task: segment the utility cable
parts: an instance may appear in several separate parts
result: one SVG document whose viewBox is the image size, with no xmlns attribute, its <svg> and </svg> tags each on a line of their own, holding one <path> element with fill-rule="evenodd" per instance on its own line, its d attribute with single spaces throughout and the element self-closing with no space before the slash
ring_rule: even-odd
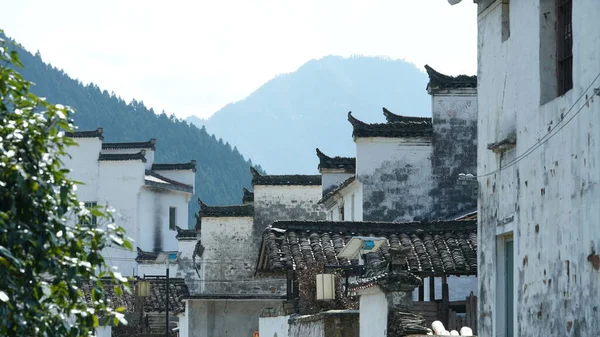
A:
<svg viewBox="0 0 600 337">
<path fill-rule="evenodd" d="M 599 73 L 590 84 L 570 107 L 564 115 L 562 119 L 558 121 L 554 128 L 553 128 L 539 140 L 530 147 L 522 154 L 518 156 L 503 166 L 496 170 L 481 175 L 477 175 L 476 178 L 486 177 L 500 172 L 516 164 L 529 155 L 538 148 L 549 140 L 573 120 L 594 97 L 595 93 L 592 93 L 588 99 L 584 103 L 565 123 L 562 123 L 577 104 L 600 77 L 600 73 Z"/>
</svg>

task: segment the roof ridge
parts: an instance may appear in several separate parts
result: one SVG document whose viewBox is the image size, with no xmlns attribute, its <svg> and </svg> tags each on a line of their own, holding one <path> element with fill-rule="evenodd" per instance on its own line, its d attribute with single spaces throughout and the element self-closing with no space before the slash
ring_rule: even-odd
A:
<svg viewBox="0 0 600 337">
<path fill-rule="evenodd" d="M 151 170 L 145 170 L 146 174 L 150 175 L 165 181 L 169 183 L 174 185 L 178 185 L 184 187 L 193 188 L 193 186 L 168 178 L 155 172 Z"/>
<path fill-rule="evenodd" d="M 386 108 L 382 106 L 383 113 L 386 119 L 387 123 L 405 122 L 410 123 L 420 122 L 424 122 L 432 124 L 432 118 L 430 117 L 411 116 L 399 115 L 392 112 Z"/>
<path fill-rule="evenodd" d="M 471 76 L 462 74 L 461 75 L 453 76 L 443 74 L 433 69 L 433 68 L 426 64 L 425 66 L 424 66 L 429 77 L 429 81 L 426 88 L 430 93 L 437 89 L 467 88 L 477 88 L 477 76 L 475 75 Z"/>
<path fill-rule="evenodd" d="M 152 138 L 148 141 L 142 142 L 112 142 L 102 143 L 102 149 L 134 149 L 139 148 L 155 150 L 156 144 L 156 138 Z"/>
<path fill-rule="evenodd" d="M 196 173 L 196 160 L 191 160 L 190 162 L 184 163 L 156 163 L 152 165 L 152 170 L 162 170 L 166 171 L 171 170 L 191 170 Z"/>
<path fill-rule="evenodd" d="M 100 127 L 95 130 L 77 131 L 64 132 L 66 137 L 75 138 L 98 138 L 102 141 L 104 139 L 103 134 L 103 129 L 104 128 Z"/>
<path fill-rule="evenodd" d="M 146 162 L 145 151 L 146 150 L 142 150 L 136 153 L 109 153 L 111 154 L 101 153 L 99 154 L 98 161 L 118 161 L 137 160 L 141 160 L 142 162 Z"/>
<path fill-rule="evenodd" d="M 356 119 L 350 111 L 348 114 L 348 121 L 353 125 L 353 137 L 374 137 L 395 138 L 418 137 L 431 137 L 433 133 L 433 127 L 432 123 L 424 121 L 381 123 L 376 123 L 370 124 Z"/>
</svg>

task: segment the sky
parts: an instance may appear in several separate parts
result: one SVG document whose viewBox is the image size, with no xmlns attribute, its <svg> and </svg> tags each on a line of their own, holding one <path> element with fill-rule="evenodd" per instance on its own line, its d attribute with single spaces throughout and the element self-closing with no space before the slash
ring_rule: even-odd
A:
<svg viewBox="0 0 600 337">
<path fill-rule="evenodd" d="M 263 84 L 278 75 L 294 71 L 307 61 L 329 55 L 350 56 L 354 55 L 379 56 L 406 60 L 421 69 L 427 63 L 440 72 L 451 74 L 476 74 L 476 5 L 468 0 L 452 6 L 445 0 L 223 0 L 169 1 L 137 0 L 67 1 L 20 0 L 4 3 L 0 12 L 0 28 L 31 52 L 39 51 L 43 59 L 85 83 L 93 82 L 129 101 L 134 98 L 153 108 L 183 118 L 192 115 L 205 119 L 227 104 L 244 99 Z"/>
</svg>

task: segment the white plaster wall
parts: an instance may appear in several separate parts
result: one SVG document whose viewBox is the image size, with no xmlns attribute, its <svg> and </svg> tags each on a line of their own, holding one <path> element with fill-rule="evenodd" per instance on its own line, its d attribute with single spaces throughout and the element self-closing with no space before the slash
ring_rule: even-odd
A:
<svg viewBox="0 0 600 337">
<path fill-rule="evenodd" d="M 188 312 L 187 310 L 188 308 L 187 300 L 185 303 L 186 311 L 183 313 L 178 315 L 179 321 L 178 325 L 179 329 L 179 336 L 177 337 L 188 337 L 189 333 Z"/>
<path fill-rule="evenodd" d="M 253 336 L 254 332 L 259 331 L 259 318 L 261 311 L 265 308 L 274 308 L 281 305 L 281 301 L 249 300 L 189 300 L 189 304 L 186 308 L 186 312 L 189 312 L 188 323 L 189 329 L 188 337 L 218 337 L 241 336 Z"/>
<path fill-rule="evenodd" d="M 265 337 L 288 337 L 288 333 L 289 327 L 288 321 L 290 317 L 288 314 L 287 316 L 265 317 L 259 317 L 259 330 L 260 336 Z"/>
<path fill-rule="evenodd" d="M 325 219 L 325 214 L 321 205 L 317 204 L 322 196 L 321 186 L 274 186 L 254 185 L 254 224 L 258 236 L 262 235 L 262 231 L 273 222 L 277 220 L 321 220 Z"/>
<path fill-rule="evenodd" d="M 62 158 L 65 167 L 70 169 L 69 178 L 84 183 L 77 186 L 77 195 L 79 200 L 84 202 L 98 201 L 98 181 L 99 177 L 98 164 L 98 159 L 101 149 L 102 141 L 98 138 L 73 138 L 78 144 L 78 146 L 72 146 L 67 149 L 69 155 Z"/>
<path fill-rule="evenodd" d="M 258 254 L 253 248 L 252 243 L 253 239 L 253 217 L 202 217 L 201 241 L 205 248 L 201 261 L 202 280 L 201 285 L 202 292 L 211 293 L 229 293 L 252 292 L 255 286 L 260 286 L 260 282 L 253 278 Z"/>
<path fill-rule="evenodd" d="M 145 275 L 166 275 L 166 263 L 140 263 L 137 267 L 137 275 L 141 277 Z M 178 273 L 180 269 L 178 265 L 172 263 L 169 267 L 169 272 L 170 278 L 174 278 L 178 277 Z"/>
<path fill-rule="evenodd" d="M 195 186 L 195 173 L 191 170 L 155 170 L 153 171 L 165 177 L 176 181 L 182 183 L 189 185 L 193 187 Z"/>
<path fill-rule="evenodd" d="M 500 335 L 501 328 L 495 303 L 504 295 L 496 290 L 496 236 L 506 233 L 514 234 L 515 332 L 516 336 L 593 336 L 600 330 L 599 310 L 596 298 L 600 298 L 600 273 L 594 263 L 600 250 L 600 232 L 596 221 L 600 216 L 600 199 L 598 159 L 600 152 L 600 99 L 594 98 L 576 117 L 553 137 L 504 173 L 480 177 L 479 222 L 479 335 L 484 336 Z M 576 102 L 590 83 L 600 71 L 600 30 L 595 28 L 600 18 L 600 2 L 593 0 L 573 1 L 573 8 L 573 90 L 540 106 L 541 77 L 552 78 L 552 69 L 540 70 L 540 57 L 545 58 L 548 54 L 538 52 L 542 24 L 554 27 L 540 10 L 540 0 L 510 2 L 510 39 L 501 42 L 501 7 L 497 1 L 484 10 L 481 4 L 478 19 L 479 116 L 478 175 L 484 175 L 497 169 L 512 156 L 520 156 L 558 125 L 566 125 L 566 120 L 584 105 L 582 101 Z M 501 140 L 511 132 L 517 133 L 516 153 L 502 156 L 487 150 L 487 144 Z M 554 3 L 541 2 L 551 8 Z M 598 80 L 593 87 L 600 87 Z M 567 112 L 574 105 L 574 110 Z"/>
<path fill-rule="evenodd" d="M 453 91 L 446 94 L 438 94 L 432 95 L 432 114 L 433 118 L 441 118 L 446 119 L 450 118 L 467 121 L 473 120 L 477 119 L 478 114 L 477 107 L 477 97 L 475 91 L 470 91 L 473 93 L 462 93 L 459 91 Z"/>
<path fill-rule="evenodd" d="M 258 203 L 265 206 L 271 205 L 275 203 L 281 203 L 292 206 L 300 201 L 306 201 L 312 204 L 316 204 L 321 198 L 321 185 L 309 186 L 291 186 L 287 185 L 281 186 L 274 186 L 256 185 L 254 188 L 255 205 Z"/>
<path fill-rule="evenodd" d="M 322 190 L 325 191 L 335 186 L 338 186 L 346 180 L 355 175 L 353 173 L 337 172 L 333 172 L 323 171 L 322 176 Z"/>
<path fill-rule="evenodd" d="M 100 326 L 102 327 L 98 327 L 95 331 L 95 337 L 111 337 L 112 335 L 112 331 L 111 326 Z"/>
<path fill-rule="evenodd" d="M 115 212 L 112 214 L 116 224 L 124 228 L 130 238 L 137 242 L 139 231 L 138 225 L 139 217 L 138 211 L 139 207 L 138 201 L 140 188 L 144 183 L 144 162 L 137 161 L 105 161 L 97 162 L 99 167 L 98 200 L 97 198 L 98 205 L 105 205 L 114 208 Z M 105 258 L 113 265 L 118 267 L 120 272 L 124 275 L 131 276 L 134 272 L 136 268 L 136 264 L 135 260 L 136 253 L 122 248 L 109 245 L 104 254 Z"/>
<path fill-rule="evenodd" d="M 357 176 L 361 185 L 363 221 L 389 221 L 408 222 L 426 216 L 432 209 L 432 199 L 430 192 L 433 187 L 433 179 L 431 162 L 432 146 L 428 139 L 374 138 L 357 138 L 355 142 L 357 151 Z"/>
<path fill-rule="evenodd" d="M 142 249 L 148 251 L 152 251 L 158 248 L 163 251 L 173 251 L 177 250 L 178 244 L 176 237 L 177 231 L 169 229 L 169 207 L 176 207 L 176 222 L 178 226 L 184 229 L 188 229 L 188 204 L 191 194 L 185 192 L 166 190 L 145 186 L 141 189 L 140 198 L 140 224 L 138 246 Z"/>
<path fill-rule="evenodd" d="M 344 208 L 345 216 L 344 214 L 345 221 L 362 221 L 363 217 L 362 206 L 362 188 L 360 182 L 355 180 L 355 181 L 340 192 L 341 198 L 343 200 Z M 354 208 L 352 205 L 353 200 L 352 197 L 354 194 Z M 354 214 L 351 213 L 354 211 Z"/>
<path fill-rule="evenodd" d="M 383 337 L 387 336 L 387 327 L 388 303 L 384 293 L 383 293 L 379 287 L 372 287 L 360 291 L 360 302 L 359 306 L 360 314 L 359 318 L 360 334 L 361 337 Z"/>
<path fill-rule="evenodd" d="M 430 139 L 426 138 L 395 138 L 370 137 L 366 138 L 357 138 L 355 141 L 356 145 L 357 167 L 357 174 L 360 179 L 361 175 L 371 174 L 386 161 L 402 159 L 407 162 L 416 161 L 413 155 L 421 156 L 430 154 L 431 150 Z"/>
</svg>

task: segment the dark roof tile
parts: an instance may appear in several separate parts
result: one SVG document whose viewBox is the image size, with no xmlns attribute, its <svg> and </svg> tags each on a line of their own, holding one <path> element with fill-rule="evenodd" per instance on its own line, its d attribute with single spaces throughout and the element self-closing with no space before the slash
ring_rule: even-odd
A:
<svg viewBox="0 0 600 337">
<path fill-rule="evenodd" d="M 477 76 L 460 75 L 456 76 L 451 76 L 440 73 L 436 71 L 428 65 L 425 65 L 425 68 L 429 76 L 429 82 L 427 86 L 428 93 L 433 93 L 439 90 L 449 89 L 472 88 L 477 88 Z"/>
<path fill-rule="evenodd" d="M 176 239 L 181 240 L 196 240 L 197 238 L 197 231 L 194 229 L 183 229 L 177 226 L 176 229 L 177 230 Z"/>
<path fill-rule="evenodd" d="M 129 142 L 107 143 L 103 143 L 102 145 L 102 149 L 146 149 L 155 150 L 156 146 L 156 140 L 157 139 L 153 138 L 146 142 Z"/>
<path fill-rule="evenodd" d="M 365 123 L 353 117 L 351 112 L 348 113 L 348 119 L 353 127 L 353 137 L 382 137 L 389 138 L 412 137 L 432 137 L 433 130 L 431 122 L 396 122 L 392 123 L 370 124 Z"/>
<path fill-rule="evenodd" d="M 158 256 L 158 253 L 152 252 L 144 251 L 138 247 L 137 248 L 137 252 L 138 254 L 135 260 L 139 263 L 142 262 L 146 262 L 155 261 Z"/>
<path fill-rule="evenodd" d="M 200 217 L 252 217 L 254 214 L 254 206 L 250 204 L 246 205 L 239 205 L 217 206 L 209 206 L 204 203 L 199 199 L 200 209 L 199 213 Z"/>
<path fill-rule="evenodd" d="M 244 187 L 243 190 L 243 196 L 242 200 L 243 204 L 245 204 L 252 203 L 254 200 L 254 193 L 250 191 Z"/>
<path fill-rule="evenodd" d="M 382 109 L 387 122 L 389 123 L 402 122 L 408 123 L 413 122 L 418 122 L 416 123 L 425 122 L 431 124 L 432 124 L 432 118 L 430 117 L 422 117 L 410 116 L 398 115 L 393 113 L 386 108 L 384 106 Z"/>
<path fill-rule="evenodd" d="M 378 252 L 368 255 L 365 268 L 375 264 L 393 261 L 412 273 L 423 275 L 477 275 L 477 221 L 444 221 L 401 223 L 309 221 L 277 221 L 264 231 L 262 244 L 264 249 L 259 261 L 263 261 L 258 270 L 269 270 L 302 269 L 309 265 L 321 262 L 331 266 L 348 266 L 358 262 L 340 259 L 336 256 L 353 236 L 365 236 L 386 237 L 387 241 Z"/>
<path fill-rule="evenodd" d="M 347 172 L 354 173 L 356 169 L 356 158 L 350 157 L 340 157 L 338 156 L 334 157 L 330 157 L 326 155 L 317 148 L 316 152 L 320 162 L 319 161 L 318 170 L 327 169 L 342 169 Z"/>
<path fill-rule="evenodd" d="M 166 308 L 166 279 L 145 279 L 150 285 L 150 290 L 148 296 L 144 298 L 144 312 L 165 312 Z M 124 307 L 127 313 L 132 313 L 135 311 L 136 296 L 134 290 L 140 279 L 128 282 L 133 292 L 123 291 L 120 296 L 114 291 L 114 287 L 109 279 L 102 279 L 103 285 L 108 297 L 111 301 L 112 306 L 117 307 Z M 189 297 L 189 290 L 183 279 L 179 278 L 169 278 L 169 312 L 180 313 L 185 311 L 185 305 L 182 301 L 183 298 Z M 91 294 L 92 284 L 87 284 L 83 286 L 83 291 L 87 302 L 92 303 Z"/>
<path fill-rule="evenodd" d="M 191 170 L 196 173 L 196 160 L 191 160 L 190 162 L 186 163 L 173 163 L 157 164 L 153 164 L 152 166 L 152 170 L 160 171 L 181 170 Z"/>
<path fill-rule="evenodd" d="M 185 184 L 163 176 L 157 173 L 150 170 L 145 171 L 146 176 L 145 183 L 146 185 L 160 188 L 164 188 L 187 192 L 189 193 L 193 193 L 193 186 Z"/>
<path fill-rule="evenodd" d="M 142 162 L 146 162 L 145 151 L 146 150 L 141 150 L 140 152 L 128 154 L 111 154 L 101 153 L 99 156 L 98 160 L 101 161 L 124 161 L 141 160 Z"/>
<path fill-rule="evenodd" d="M 321 200 L 318 202 L 319 204 L 324 203 L 343 189 L 349 185 L 356 180 L 356 176 L 352 176 L 344 181 L 340 184 L 332 189 L 324 191 L 325 193 Z"/>
<path fill-rule="evenodd" d="M 252 185 L 270 185 L 275 186 L 280 185 L 303 186 L 321 186 L 321 175 L 262 175 L 255 169 L 251 166 L 252 180 Z"/>
<path fill-rule="evenodd" d="M 103 134 L 103 128 L 97 128 L 96 130 L 84 131 L 65 132 L 65 136 L 72 138 L 98 138 L 102 141 L 104 139 Z"/>
</svg>

